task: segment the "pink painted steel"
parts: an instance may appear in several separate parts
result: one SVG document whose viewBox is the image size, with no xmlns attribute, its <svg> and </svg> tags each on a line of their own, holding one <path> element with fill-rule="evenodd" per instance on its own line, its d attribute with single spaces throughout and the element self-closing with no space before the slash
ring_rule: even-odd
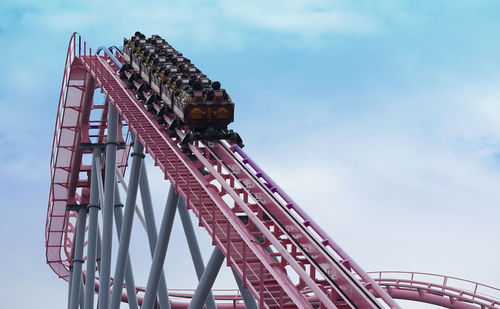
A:
<svg viewBox="0 0 500 309">
<path fill-rule="evenodd" d="M 76 63 L 95 79 L 95 87 L 99 87 L 129 125 L 131 131 L 135 134 L 176 189 L 200 220 L 200 225 L 206 228 L 212 237 L 213 242 L 221 249 L 227 258 L 228 262 L 242 278 L 245 285 L 259 301 L 260 306 L 266 308 L 292 305 L 303 308 L 312 308 L 313 305 L 303 291 L 313 291 L 324 308 L 345 307 L 376 308 L 381 307 L 369 292 L 360 284 L 354 285 L 342 278 L 335 282 L 329 277 L 340 273 L 317 272 L 316 265 L 326 262 L 320 255 L 315 262 L 312 249 L 308 250 L 296 242 L 308 239 L 307 235 L 290 236 L 290 231 L 279 231 L 279 222 L 265 218 L 266 211 L 257 199 L 240 184 L 238 179 L 228 171 L 223 171 L 223 163 L 211 157 L 213 150 L 201 143 L 190 147 L 197 160 L 193 163 L 180 149 L 177 144 L 184 134 L 183 130 L 178 130 L 179 139 L 175 141 L 169 138 L 166 131 L 125 86 L 116 73 L 118 68 L 105 57 L 94 56 L 89 48 L 88 55 L 85 46 L 84 57 L 81 52 L 81 39 L 78 35 L 78 55 L 75 54 L 76 47 L 70 48 L 68 58 L 74 57 L 70 69 Z M 294 273 L 300 280 L 293 283 L 289 274 Z M 263 243 L 256 242 L 256 236 L 263 237 Z M 266 251 L 266 247 L 271 247 L 276 251 L 272 252 Z M 248 217 L 248 222 L 242 222 L 242 216 Z M 57 151 L 62 151 L 58 142 L 56 147 Z M 207 176 L 200 172 L 201 168 L 205 169 Z M 354 293 L 347 295 L 349 287 Z M 66 202 L 72 198 L 66 194 Z M 48 224 L 52 224 L 53 217 L 51 216 Z M 68 102 L 63 97 L 64 107 Z M 55 131 L 61 130 L 58 124 Z M 301 231 L 297 227 L 293 232 Z M 80 122 L 74 125 L 77 129 Z M 169 123 L 173 119 L 166 119 Z M 75 42 L 75 36 L 71 39 Z"/>
<path fill-rule="evenodd" d="M 258 204 L 262 205 L 262 210 L 277 220 L 272 227 L 275 232 L 279 228 L 283 232 L 280 238 L 281 240 L 285 234 L 296 235 L 290 238 L 301 251 L 305 252 L 304 256 L 309 260 L 308 267 L 314 268 L 316 273 L 322 273 L 324 279 L 316 283 L 323 286 L 328 281 L 331 287 L 343 286 L 347 289 L 358 286 L 358 290 L 348 291 L 350 298 L 357 298 L 356 304 L 360 306 L 360 300 L 367 296 L 374 298 L 367 290 L 369 289 L 375 295 L 383 300 L 387 306 L 394 308 L 399 307 L 388 294 L 377 285 L 370 276 L 366 273 L 302 210 L 270 177 L 237 146 L 230 147 L 226 142 L 216 143 L 211 149 L 214 157 L 221 158 L 219 164 L 226 166 L 236 180 L 242 183 L 242 187 L 254 196 L 258 196 Z M 359 282 L 358 277 L 362 277 L 363 283 Z M 330 277 L 336 277 L 335 283 Z M 335 289 L 339 293 L 343 293 L 339 289 Z"/>
<path fill-rule="evenodd" d="M 449 276 L 419 272 L 389 271 L 369 272 L 369 274 L 394 298 L 405 299 L 429 303 L 449 308 L 487 308 L 494 309 L 500 308 L 500 289 L 473 281 Z"/>
<path fill-rule="evenodd" d="M 451 308 L 469 308 L 464 305 L 488 302 L 494 308 L 498 308 L 497 301 L 479 293 L 477 288 L 486 286 L 477 284 L 473 293 L 450 287 L 447 282 L 452 277 L 445 277 L 441 286 L 413 280 L 414 272 L 410 281 L 383 279 L 381 274 L 374 280 L 357 265 L 287 194 L 240 149 L 225 142 L 196 143 L 190 146 L 193 156 L 189 157 L 177 145 L 186 132 L 183 128 L 177 130 L 178 138 L 170 138 L 164 128 L 125 85 L 117 74 L 118 67 L 105 56 L 93 55 L 91 50 L 79 35 L 73 34 L 69 45 L 56 121 L 51 162 L 51 184 L 46 226 L 47 263 L 61 277 L 67 279 L 73 241 L 75 213 L 65 211 L 68 202 L 83 202 L 87 197 L 84 189 L 88 187 L 88 181 L 80 179 L 73 185 L 69 179 L 77 172 L 90 173 L 90 167 L 78 164 L 84 152 L 78 151 L 79 140 L 88 138 L 90 126 L 99 127 L 98 141 L 102 141 L 105 133 L 106 104 L 100 105 L 92 104 L 92 109 L 103 108 L 103 116 L 100 120 L 85 119 L 83 99 L 90 75 L 95 79 L 95 88 L 100 88 L 154 160 L 199 220 L 199 225 L 204 227 L 212 237 L 213 244 L 219 247 L 244 284 L 256 298 L 261 308 L 291 307 L 310 308 L 317 306 L 324 308 L 399 308 L 390 296 L 437 303 L 448 297 L 447 306 Z M 232 302 L 219 307 L 243 308 L 239 295 L 216 296 Z M 126 165 L 127 148 L 117 160 L 123 171 Z M 173 308 L 187 308 L 187 303 L 173 302 Z M 185 293 L 172 291 L 171 296 L 190 297 Z M 137 291 L 140 302 L 145 288 L 138 287 Z M 74 185 L 84 190 L 67 190 Z M 174 118 L 164 117 L 168 125 Z M 127 294 L 122 294 L 122 301 L 127 301 Z M 374 297 L 381 297 L 382 303 L 378 302 Z M 377 283 L 378 281 L 389 293 L 382 289 Z M 96 291 L 100 287 L 96 281 Z M 453 307 L 461 304 L 465 307 Z"/>
<path fill-rule="evenodd" d="M 89 73 L 84 69 L 76 52 L 80 45 L 76 45 L 76 37 L 75 33 L 71 38 L 68 49 L 63 77 L 55 126 L 50 167 L 51 179 L 45 231 L 46 253 L 47 263 L 59 276 L 67 280 L 69 275 L 68 267 L 72 264 L 71 253 L 75 229 L 76 217 L 75 212 L 66 212 L 66 204 L 82 203 L 82 190 L 77 192 L 77 188 L 89 188 L 88 179 L 79 179 L 79 172 L 85 172 L 90 173 L 90 166 L 84 166 L 80 164 L 83 154 L 90 151 L 80 151 L 79 147 L 80 141 L 87 142 L 89 135 L 90 124 L 95 124 L 88 120 L 89 113 L 85 113 L 85 105 L 93 100 L 84 103 Z M 118 151 L 117 158 L 118 165 L 123 172 L 126 165 L 129 148 Z M 101 128 L 106 126 L 106 117 L 98 121 Z M 104 107 L 91 104 L 93 106 L 87 106 L 87 110 Z M 84 114 L 86 119 L 81 119 Z"/>
<path fill-rule="evenodd" d="M 272 306 L 281 306 L 290 301 L 299 306 L 308 308 L 312 306 L 300 290 L 306 288 L 314 292 L 325 307 L 330 308 L 341 306 L 374 308 L 381 307 L 371 294 L 360 284 L 357 287 L 339 279 L 337 284 L 318 284 L 325 277 L 311 278 L 315 270 L 305 271 L 312 264 L 303 262 L 303 257 L 308 254 L 288 240 L 280 240 L 272 234 L 255 214 L 251 207 L 257 205 L 243 201 L 239 193 L 234 191 L 228 184 L 215 168 L 217 162 L 209 162 L 210 156 L 209 149 L 203 145 L 191 146 L 191 150 L 201 164 L 208 172 L 209 176 L 203 176 L 199 170 L 200 166 L 193 163 L 181 151 L 176 142 L 169 138 L 166 131 L 154 118 L 125 86 L 116 73 L 117 69 L 112 63 L 101 57 L 86 56 L 80 58 L 86 68 L 96 79 L 96 85 L 99 85 L 138 138 L 179 192 L 200 219 L 201 223 L 211 235 L 215 244 L 219 246 L 235 269 L 256 297 L 261 300 L 261 305 Z M 255 237 L 251 230 L 255 226 L 259 232 L 277 251 L 274 257 L 262 246 L 255 243 Z M 235 213 L 246 214 L 250 219 L 252 224 L 243 224 Z M 292 270 L 299 276 L 300 281 L 296 286 L 291 280 L 288 273 Z M 247 256 L 240 256 L 242 246 L 248 247 Z M 341 291 L 349 287 L 354 293 L 347 295 Z M 178 134 L 181 139 L 184 133 L 178 130 Z M 228 204 L 223 198 L 232 199 Z M 363 293 L 355 293 L 361 289 Z M 279 260 L 274 262 L 273 257 Z M 291 270 L 286 270 L 287 265 Z"/>
<path fill-rule="evenodd" d="M 333 291 L 346 303 L 351 306 L 379 306 L 374 298 L 357 279 L 349 275 L 347 270 L 343 264 L 324 254 L 318 248 L 318 244 L 311 240 L 305 227 L 298 227 L 296 222 L 283 212 L 288 210 L 277 207 L 271 198 L 264 198 L 271 193 L 264 190 L 257 192 L 249 192 L 246 187 L 258 188 L 257 181 L 251 177 L 249 172 L 244 176 L 222 171 L 222 167 L 240 164 L 240 168 L 244 168 L 230 153 L 227 148 L 219 148 L 217 155 L 214 150 L 218 144 L 214 143 L 208 147 L 201 143 L 191 149 L 211 177 L 211 184 L 221 193 L 230 197 L 235 206 L 234 210 L 249 217 L 252 222 L 250 227 L 256 227 L 269 243 L 277 252 L 281 259 L 281 263 L 290 265 L 299 277 L 303 288 L 307 285 L 324 303 L 329 303 L 329 295 L 323 291 Z M 276 217 L 280 217 L 278 221 L 263 223 L 265 213 L 272 208 Z M 327 263 L 335 264 L 327 269 L 321 269 L 316 266 Z M 278 230 L 282 229 L 281 223 L 287 225 L 289 229 L 278 234 Z M 256 207 L 261 209 L 258 218 L 253 212 Z M 305 235 L 299 239 L 294 239 L 290 234 Z M 386 299 L 390 298 L 383 290 L 379 289 L 380 293 Z M 184 133 L 178 129 L 178 135 L 182 138 Z M 305 272 L 304 268 L 312 268 L 309 273 Z M 396 308 L 397 304 L 393 302 L 389 306 Z M 304 256 L 309 259 L 309 263 L 304 262 Z M 261 195 L 261 201 L 253 197 Z M 168 124 L 172 119 L 164 118 Z M 319 278 L 319 272 L 323 272 L 323 277 Z M 330 277 L 337 277 L 335 283 Z M 303 248 L 310 248 L 306 253 Z M 316 260 L 312 260 L 311 256 L 315 256 Z M 377 286 L 372 281 L 371 286 Z M 236 183 L 241 185 L 235 188 Z M 349 291 L 344 293 L 343 288 Z M 350 295 L 339 295 L 349 293 Z"/>
<path fill-rule="evenodd" d="M 79 111 L 71 108 L 79 106 L 81 98 L 71 98 L 71 103 L 67 104 L 69 87 L 71 82 L 70 78 L 71 68 L 74 58 L 74 36 L 70 42 L 64 70 L 63 78 L 56 121 L 51 159 L 51 183 L 49 197 L 49 205 L 47 213 L 46 228 L 46 252 L 47 262 L 50 266 L 60 277 L 67 278 L 69 274 L 67 268 L 70 263 L 70 261 L 67 249 L 72 247 L 71 238 L 67 237 L 68 233 L 74 232 L 74 226 L 67 221 L 71 215 L 66 213 L 66 205 L 68 202 L 68 196 L 67 192 L 70 175 L 73 151 L 76 143 Z M 67 258 L 61 258 L 61 249 L 66 249 L 65 254 Z M 62 239 L 64 233 L 64 243 L 61 245 Z"/>
<path fill-rule="evenodd" d="M 310 231 L 308 234 L 311 238 L 310 242 L 318 246 L 318 251 L 324 251 L 324 254 L 328 255 L 333 261 L 331 265 L 339 265 L 336 273 L 341 275 L 343 270 L 348 280 L 356 283 L 356 279 L 350 277 L 357 276 L 363 280 L 366 287 L 378 297 L 380 297 L 385 303 L 391 307 L 397 307 L 391 297 L 376 284 L 373 280 L 347 253 L 316 224 L 312 218 L 308 216 L 306 212 L 299 207 L 297 203 L 280 188 L 241 148 L 236 146 L 229 149 L 233 152 L 235 157 L 239 157 L 239 164 L 246 166 L 246 171 L 251 173 L 252 176 L 260 183 L 262 187 L 267 189 L 268 193 L 288 216 L 299 224 L 305 231 Z"/>
<path fill-rule="evenodd" d="M 312 308 L 311 305 L 290 280 L 283 267 L 276 265 L 271 257 L 260 244 L 256 243 L 250 231 L 232 211 L 224 201 L 221 195 L 210 182 L 211 180 L 202 174 L 198 169 L 180 149 L 175 141 L 169 138 L 165 129 L 159 125 L 152 115 L 147 112 L 131 91 L 126 88 L 116 73 L 117 68 L 100 57 L 88 56 L 86 58 L 80 57 L 87 68 L 95 78 L 96 82 L 107 96 L 109 101 L 113 103 L 123 118 L 129 125 L 131 130 L 145 147 L 146 151 L 151 154 L 157 165 L 164 171 L 165 175 L 176 188 L 178 192 L 198 217 L 202 226 L 210 233 L 215 244 L 225 253 L 225 244 L 229 241 L 233 254 L 226 257 L 237 272 L 242 275 L 245 268 L 247 275 L 244 280 L 254 295 L 258 296 L 257 289 L 260 282 L 265 282 L 264 292 L 266 299 L 265 307 L 285 305 L 279 301 L 279 294 L 285 294 L 284 301 L 293 303 L 304 308 Z M 196 148 L 192 147 L 192 151 L 200 158 L 204 155 Z M 261 265 L 265 270 L 263 276 L 259 276 L 258 270 Z M 243 248 L 248 248 L 246 257 L 241 255 Z M 232 239 L 228 239 L 226 233 L 229 229 Z"/>
</svg>

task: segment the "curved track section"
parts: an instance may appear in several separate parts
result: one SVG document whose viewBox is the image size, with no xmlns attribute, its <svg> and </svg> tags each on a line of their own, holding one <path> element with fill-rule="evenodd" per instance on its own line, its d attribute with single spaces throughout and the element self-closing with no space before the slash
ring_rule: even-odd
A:
<svg viewBox="0 0 500 309">
<path fill-rule="evenodd" d="M 86 43 L 78 44 L 74 34 L 69 45 L 65 65 L 54 134 L 50 167 L 51 179 L 45 234 L 47 263 L 59 276 L 67 280 L 69 275 L 68 269 L 72 263 L 71 255 L 75 234 L 76 212 L 66 211 L 66 206 L 88 202 L 88 192 L 85 188 L 89 188 L 90 164 L 82 163 L 83 154 L 90 152 L 81 148 L 82 144 L 94 142 L 104 143 L 107 111 L 106 104 L 100 105 L 93 102 L 95 82 L 90 72 L 85 69 L 77 54 L 81 52 L 86 53 Z M 117 165 L 123 172 L 127 162 L 129 147 L 120 149 L 117 154 Z M 91 110 L 97 111 L 101 109 L 102 117 L 92 117 Z"/>
<path fill-rule="evenodd" d="M 428 273 L 414 272 L 383 271 L 369 273 L 393 298 L 410 300 L 423 302 L 449 308 L 461 308 L 465 309 L 474 308 L 500 308 L 500 289 L 472 281 L 454 277 Z"/>
<path fill-rule="evenodd" d="M 418 272 L 390 271 L 368 272 L 368 274 L 395 299 L 402 299 L 426 303 L 447 308 L 466 309 L 490 308 L 491 309 L 500 308 L 500 289 L 473 281 L 450 276 Z M 216 300 L 230 300 L 237 307 L 242 305 L 241 297 L 237 290 L 217 290 L 215 296 Z M 194 290 L 171 290 L 170 294 L 173 299 L 188 299 L 192 297 Z M 182 308 L 184 305 L 177 301 L 178 308 Z"/>
<path fill-rule="evenodd" d="M 167 131 L 126 86 L 117 73 L 123 59 L 118 51 L 112 56 L 107 49 L 104 56 L 95 55 L 79 35 L 74 34 L 69 44 L 56 122 L 51 163 L 51 184 L 46 226 L 47 263 L 59 276 L 68 280 L 74 257 L 76 213 L 71 206 L 89 205 L 89 192 L 92 166 L 84 159 L 91 154 L 91 145 L 104 145 L 106 136 L 108 104 L 100 105 L 93 101 L 95 89 L 99 89 L 118 112 L 120 117 L 118 132 L 123 133 L 122 126 L 126 125 L 173 186 L 178 194 L 199 220 L 199 225 L 205 228 L 235 274 L 241 279 L 243 288 L 251 292 L 259 308 L 281 308 L 286 307 L 319 308 L 399 308 L 390 295 L 397 297 L 387 281 L 375 280 L 366 273 L 251 159 L 240 148 L 225 141 L 215 142 L 196 142 L 190 146 L 191 155 L 182 152 L 179 143 L 186 133 L 186 128 L 176 128 L 176 137 L 170 138 Z M 118 134 L 117 168 L 124 174 L 130 147 L 126 135 Z M 137 300 L 141 305 L 144 288 L 136 288 Z M 163 121 L 168 125 L 173 122 L 173 116 L 165 115 Z M 172 302 L 172 307 L 181 308 L 185 305 Z M 96 289 L 103 285 L 96 279 Z M 127 294 L 123 294 L 122 301 L 128 301 Z M 84 259 L 74 259 L 82 264 Z"/>
</svg>

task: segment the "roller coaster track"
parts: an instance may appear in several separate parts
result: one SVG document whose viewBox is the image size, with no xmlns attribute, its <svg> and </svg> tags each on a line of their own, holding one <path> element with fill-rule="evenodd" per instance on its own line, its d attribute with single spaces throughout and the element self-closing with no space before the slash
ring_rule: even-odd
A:
<svg viewBox="0 0 500 309">
<path fill-rule="evenodd" d="M 454 277 L 428 273 L 414 272 L 388 271 L 382 272 L 370 272 L 369 274 L 394 298 L 424 302 L 444 307 L 453 308 L 500 308 L 500 289 L 472 281 Z"/>
<path fill-rule="evenodd" d="M 227 142 L 196 142 L 190 146 L 191 155 L 182 152 L 178 144 L 186 132 L 183 128 L 176 129 L 177 137 L 171 139 L 165 129 L 126 86 L 117 73 L 123 61 L 117 48 L 114 54 L 105 48 L 94 52 L 78 34 L 73 34 L 69 44 L 56 121 L 51 162 L 51 182 L 45 234 L 47 262 L 58 276 L 70 282 L 70 307 L 74 308 L 78 300 L 83 307 L 83 296 L 74 297 L 84 292 L 79 279 L 85 279 L 85 300 L 90 292 L 98 292 L 101 306 L 107 307 L 109 295 L 103 285 L 112 285 L 111 306 L 116 299 L 149 308 L 158 300 L 162 308 L 168 308 L 166 294 L 161 295 L 162 288 L 160 274 L 168 244 L 169 230 L 175 212 L 166 212 L 177 204 L 180 213 L 182 203 L 196 215 L 200 225 L 208 232 L 216 248 L 205 272 L 199 273 L 200 285 L 194 293 L 184 295 L 193 298 L 190 309 L 199 295 L 209 305 L 209 299 L 217 300 L 217 307 L 243 307 L 240 295 L 225 296 L 232 304 L 218 303 L 225 297 L 203 295 L 206 285 L 210 289 L 210 272 L 218 272 L 217 261 L 224 257 L 234 273 L 243 295 L 248 295 L 244 305 L 249 307 L 248 297 L 253 297 L 258 308 L 399 308 L 392 298 L 412 299 L 454 308 L 498 308 L 498 300 L 445 285 L 437 286 L 411 280 L 383 279 L 382 273 L 374 277 L 365 272 L 240 148 Z M 130 229 L 137 191 L 143 147 L 173 187 L 159 234 L 149 239 L 153 256 L 152 270 L 146 287 L 135 287 L 128 252 Z M 134 148 L 130 180 L 121 235 L 114 279 L 108 282 L 110 257 L 106 257 L 106 238 L 112 228 L 105 211 L 119 204 L 115 191 L 115 165 L 119 178 L 124 174 L 132 146 Z M 97 227 L 91 209 L 101 207 L 103 216 L 102 265 L 98 263 L 100 278 L 82 270 L 82 264 L 92 262 L 90 269 L 94 269 L 95 258 L 89 259 L 82 254 L 86 245 L 88 256 L 95 257 Z M 97 105 L 93 100 L 95 89 L 100 89 L 108 104 Z M 101 156 L 95 155 L 104 149 L 117 149 L 115 161 L 108 154 L 104 163 Z M 188 303 L 169 301 L 171 308 L 188 308 Z M 143 223 L 149 232 L 151 225 L 146 208 Z M 120 117 L 116 129 L 112 120 L 117 111 Z M 163 116 L 167 125 L 173 121 L 173 116 Z M 115 141 L 112 136 L 115 128 L 118 133 Z M 86 226 L 87 210 L 90 221 Z M 170 298 L 177 296 L 170 290 Z"/>
</svg>

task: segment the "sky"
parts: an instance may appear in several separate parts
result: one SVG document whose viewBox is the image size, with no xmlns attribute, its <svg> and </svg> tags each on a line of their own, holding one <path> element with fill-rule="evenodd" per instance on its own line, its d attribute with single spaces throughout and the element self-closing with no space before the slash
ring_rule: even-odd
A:
<svg viewBox="0 0 500 309">
<path fill-rule="evenodd" d="M 497 221 L 500 216 L 500 42 L 500 4 L 496 1 L 315 1 L 294 0 L 282 1 L 151 1 L 147 3 L 119 1 L 45 1 L 5 0 L 0 3 L 0 42 L 3 73 L 0 77 L 0 189 L 4 214 L 0 230 L 0 292 L 6 308 L 57 308 L 65 306 L 67 286 L 45 263 L 44 228 L 50 180 L 49 166 L 56 113 L 67 47 L 71 34 L 77 30 L 92 47 L 117 45 L 136 31 L 163 36 L 211 78 L 220 81 L 236 103 L 235 122 L 232 126 L 244 139 L 246 151 L 336 241 L 367 271 L 386 270 L 418 271 L 450 275 L 500 287 L 500 228 Z M 177 217 L 166 267 L 169 286 L 175 288 L 193 288 L 196 283 L 184 238 Z M 159 221 L 168 189 L 159 171 L 148 165 Z M 133 261 L 144 258 L 145 238 L 137 231 L 137 250 L 131 253 Z M 211 251 L 209 236 L 201 228 L 198 233 L 206 261 Z M 226 269 L 216 283 L 217 287 L 235 288 Z M 146 282 L 148 267 L 140 264 L 136 269 L 137 282 Z M 400 302 L 406 308 L 428 308 L 428 305 Z"/>
</svg>

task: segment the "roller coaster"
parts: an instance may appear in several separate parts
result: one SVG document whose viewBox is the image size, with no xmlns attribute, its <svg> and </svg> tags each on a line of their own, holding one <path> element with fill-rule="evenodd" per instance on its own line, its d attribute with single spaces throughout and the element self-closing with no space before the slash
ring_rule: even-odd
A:
<svg viewBox="0 0 500 309">
<path fill-rule="evenodd" d="M 166 113 L 160 123 L 118 73 L 125 62 L 123 52 L 117 47 L 103 47 L 93 50 L 78 33 L 74 33 L 69 42 L 56 120 L 50 166 L 51 181 L 45 231 L 46 261 L 57 275 L 68 282 L 68 308 L 77 308 L 168 308 L 401 308 L 394 299 L 412 300 L 450 308 L 500 308 L 500 289 L 460 278 L 416 272 L 366 272 L 332 239 L 237 145 L 228 140 L 195 140 L 187 145 L 180 145 L 188 132 L 184 126 L 173 126 L 174 134 L 165 129 L 176 119 Z M 197 288 L 185 290 L 169 289 L 163 268 L 176 211 L 180 217 L 198 279 Z M 140 287 L 134 282 L 133 264 L 129 254 L 133 222 L 136 216 L 145 230 L 152 260 L 139 262 L 150 266 L 148 281 Z M 156 225 L 148 178 L 144 160 L 146 152 L 171 186 L 159 229 Z M 213 251 L 207 264 L 203 262 L 189 212 L 195 215 L 212 240 Z M 233 273 L 237 289 L 217 290 L 212 288 L 224 260 Z M 105 95 L 105 103 L 93 99 L 97 88 Z M 125 204 L 121 202 L 119 186 L 126 192 Z M 113 228 L 115 224 L 119 241 L 113 244 Z M 142 209 L 136 206 L 140 188 Z M 112 254 L 113 245 L 118 248 L 116 254 Z M 127 169 L 128 183 L 123 179 Z"/>
</svg>

